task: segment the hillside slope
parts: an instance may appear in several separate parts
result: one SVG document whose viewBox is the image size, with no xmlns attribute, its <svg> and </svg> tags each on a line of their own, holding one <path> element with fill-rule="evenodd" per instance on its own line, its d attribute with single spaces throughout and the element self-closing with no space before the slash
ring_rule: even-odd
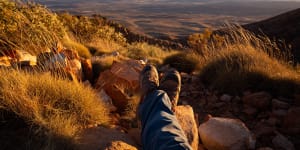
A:
<svg viewBox="0 0 300 150">
<path fill-rule="evenodd" d="M 270 38 L 271 39 L 275 38 L 277 40 L 284 40 L 286 43 L 291 45 L 291 49 L 294 56 L 296 62 L 300 62 L 300 8 L 295 10 L 279 15 L 266 20 L 265 20 L 251 24 L 244 25 L 243 27 L 248 30 L 256 34 L 260 35 L 264 34 Z"/>
</svg>

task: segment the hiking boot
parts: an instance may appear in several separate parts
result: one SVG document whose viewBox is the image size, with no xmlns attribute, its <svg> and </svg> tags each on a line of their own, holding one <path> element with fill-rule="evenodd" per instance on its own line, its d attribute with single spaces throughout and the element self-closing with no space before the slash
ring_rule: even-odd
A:
<svg viewBox="0 0 300 150">
<path fill-rule="evenodd" d="M 153 65 L 146 65 L 142 71 L 140 77 L 140 86 L 142 97 L 142 101 L 144 97 L 145 96 L 155 90 L 158 89 L 159 84 L 159 80 L 158 73 L 156 69 Z"/>
<path fill-rule="evenodd" d="M 172 104 L 172 109 L 174 113 L 175 111 L 175 106 L 177 106 L 178 98 L 179 100 L 179 95 L 181 87 L 181 77 L 178 71 L 174 69 L 170 69 L 172 70 L 167 71 L 163 77 L 160 82 L 160 86 L 159 89 L 164 90 L 167 94 L 168 95 L 170 100 Z"/>
</svg>

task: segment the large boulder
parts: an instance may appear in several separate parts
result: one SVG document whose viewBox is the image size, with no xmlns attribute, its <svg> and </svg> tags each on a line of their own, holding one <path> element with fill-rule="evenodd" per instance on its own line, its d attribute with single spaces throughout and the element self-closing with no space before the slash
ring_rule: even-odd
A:
<svg viewBox="0 0 300 150">
<path fill-rule="evenodd" d="M 113 103 L 118 109 L 118 111 L 122 112 L 127 106 L 128 102 L 132 99 L 139 89 L 139 77 L 140 73 L 144 66 L 144 65 L 141 61 L 133 60 L 126 60 L 128 61 L 114 62 L 110 70 L 105 70 L 107 71 L 102 72 L 95 85 L 95 88 L 100 92 L 103 88 L 107 94 L 107 95 L 111 97 L 113 101 Z"/>
<path fill-rule="evenodd" d="M 272 97 L 269 93 L 265 92 L 257 92 L 259 93 L 255 93 L 244 96 L 242 99 L 244 103 L 245 104 L 251 106 L 255 108 L 262 109 L 266 109 L 271 105 L 271 101 Z"/>
<path fill-rule="evenodd" d="M 189 144 L 192 146 L 193 150 L 197 150 L 198 148 L 199 142 L 198 131 L 198 127 L 196 122 L 195 119 L 194 113 L 192 107 L 188 105 L 184 105 L 186 106 L 177 106 L 175 109 L 175 114 L 179 122 L 179 123 L 184 131 L 184 132 L 187 137 Z"/>
<path fill-rule="evenodd" d="M 200 137 L 205 147 L 209 150 L 237 150 L 254 149 L 255 147 L 255 141 L 251 133 L 244 123 L 239 120 L 235 119 L 224 118 L 212 117 L 206 122 L 200 125 L 199 130 Z"/>
</svg>

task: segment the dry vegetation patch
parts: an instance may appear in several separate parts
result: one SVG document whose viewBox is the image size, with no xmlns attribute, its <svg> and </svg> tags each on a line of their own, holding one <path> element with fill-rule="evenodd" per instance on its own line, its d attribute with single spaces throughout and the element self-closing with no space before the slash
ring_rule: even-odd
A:
<svg viewBox="0 0 300 150">
<path fill-rule="evenodd" d="M 258 37 L 251 33 L 239 27 L 229 27 L 226 34 L 222 38 L 218 37 L 218 40 L 210 39 L 210 41 L 200 53 L 198 48 L 197 51 L 199 55 L 200 69 L 200 76 L 203 82 L 211 87 L 224 92 L 235 93 L 240 93 L 246 90 L 266 90 L 276 95 L 288 96 L 292 96 L 296 93 L 299 93 L 300 81 L 300 75 L 296 68 L 293 67 L 290 63 L 290 55 L 284 50 L 280 50 L 275 43 L 265 37 Z M 204 46 L 196 46 L 200 48 Z"/>
<path fill-rule="evenodd" d="M 8 70 L 0 70 L 0 75 L 5 78 L 0 78 L 0 99 L 1 119 L 1 126 L 5 126 L 13 118 L 17 118 L 22 119 L 25 125 L 20 127 L 21 129 L 27 127 L 30 129 L 27 134 L 36 134 L 36 136 L 42 136 L 42 138 L 37 140 L 34 146 L 39 145 L 38 149 L 57 149 L 61 144 L 66 145 L 63 147 L 69 147 L 72 142 L 75 142 L 76 135 L 83 127 L 93 124 L 107 124 L 109 120 L 108 115 L 109 111 L 92 89 L 83 86 L 79 84 L 61 79 L 55 78 L 48 74 L 35 74 L 18 71 Z M 12 139 L 20 135 L 14 135 L 1 142 L 13 141 Z M 25 142 L 29 142 L 33 139 L 26 139 Z M 9 130 L 10 127 L 5 128 L 2 130 Z M 11 117 L 4 116 L 9 113 Z M 64 138 L 64 142 L 60 141 Z"/>
</svg>

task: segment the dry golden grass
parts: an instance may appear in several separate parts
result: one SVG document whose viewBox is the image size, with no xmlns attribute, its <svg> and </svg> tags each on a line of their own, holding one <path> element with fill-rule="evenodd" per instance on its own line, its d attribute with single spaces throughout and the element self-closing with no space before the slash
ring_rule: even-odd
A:
<svg viewBox="0 0 300 150">
<path fill-rule="evenodd" d="M 178 53 L 178 51 L 172 50 L 164 50 L 160 47 L 152 45 L 150 45 L 146 43 L 134 43 L 130 45 L 129 45 L 126 50 L 120 52 L 122 54 L 130 58 L 136 59 L 140 59 L 149 61 L 150 63 L 161 64 L 162 64 L 164 59 L 167 57 Z"/>
<path fill-rule="evenodd" d="M 292 96 L 296 93 L 299 93 L 300 83 L 300 75 L 293 66 L 290 65 L 289 57 L 290 55 L 282 50 L 278 49 L 275 43 L 264 37 L 257 37 L 251 33 L 239 27 L 230 27 L 227 31 L 227 35 L 223 39 L 222 43 L 217 43 L 212 39 L 213 42 L 204 49 L 199 56 L 200 64 L 200 69 L 199 74 L 203 81 L 211 87 L 221 91 L 233 93 L 240 93 L 244 90 L 265 90 L 273 93 L 277 95 L 288 96 Z"/>
<path fill-rule="evenodd" d="M 55 78 L 48 74 L 32 73 L 27 73 L 20 71 L 1 69 L 0 74 L 3 78 L 0 79 L 0 112 L 8 112 L 14 116 L 23 120 L 27 124 L 24 128 L 33 126 L 32 132 L 39 135 L 43 135 L 43 138 L 33 145 L 41 145 L 40 149 L 56 149 L 59 143 L 70 147 L 70 143 L 74 142 L 75 144 L 76 135 L 80 130 L 86 126 L 93 124 L 106 124 L 110 121 L 108 115 L 109 111 L 92 89 L 83 86 L 83 85 L 73 82 Z M 67 140 L 63 142 L 57 141 L 57 138 Z M 5 113 L 1 113 L 2 116 L 5 116 Z M 1 122 L 6 122 L 6 120 L 1 120 Z M 31 139 L 27 139 L 29 142 Z"/>
<path fill-rule="evenodd" d="M 26 3 L 26 4 L 19 1 L 18 2 L 7 0 L 0 0 L 0 44 L 1 52 L 8 51 L 14 49 L 18 49 L 25 50 L 31 53 L 38 53 L 44 51 L 48 48 L 52 48 L 56 43 L 66 35 L 65 29 L 62 23 L 58 20 L 57 15 L 53 13 L 44 7 L 39 5 Z"/>
<path fill-rule="evenodd" d="M 70 39 L 66 39 L 66 38 L 62 40 L 62 44 L 63 44 L 65 48 L 77 51 L 80 57 L 86 58 L 90 58 L 91 56 L 91 54 L 88 48 L 81 44 Z"/>
</svg>

